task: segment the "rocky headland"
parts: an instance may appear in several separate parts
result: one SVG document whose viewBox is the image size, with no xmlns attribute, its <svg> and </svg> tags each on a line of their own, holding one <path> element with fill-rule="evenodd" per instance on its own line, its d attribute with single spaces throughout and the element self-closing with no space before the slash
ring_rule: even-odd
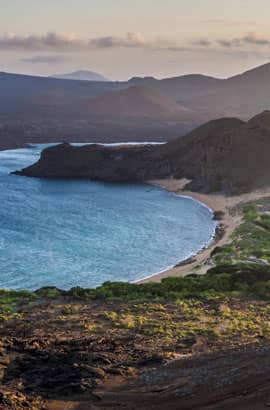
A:
<svg viewBox="0 0 270 410">
<path fill-rule="evenodd" d="M 185 178 L 190 181 L 185 188 L 199 192 L 222 192 L 226 194 L 233 194 L 251 191 L 268 185 L 270 178 L 270 164 L 269 160 L 270 140 L 270 111 L 266 111 L 246 122 L 235 118 L 224 118 L 211 121 L 182 137 L 160 146 L 105 147 L 97 145 L 77 147 L 67 144 L 63 144 L 45 149 L 42 153 L 38 162 L 16 173 L 25 176 L 43 178 L 81 178 L 114 182 L 142 182 L 154 179 L 170 178 L 181 179 Z"/>
</svg>

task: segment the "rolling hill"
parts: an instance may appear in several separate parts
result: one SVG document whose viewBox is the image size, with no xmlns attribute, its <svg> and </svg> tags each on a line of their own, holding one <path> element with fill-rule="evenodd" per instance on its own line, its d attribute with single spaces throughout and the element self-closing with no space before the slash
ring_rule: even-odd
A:
<svg viewBox="0 0 270 410">
<path fill-rule="evenodd" d="M 60 79 L 4 73 L 0 73 L 0 148 L 16 146 L 29 142 L 72 141 L 123 141 L 146 140 L 167 141 L 184 134 L 207 121 L 222 117 L 237 117 L 245 121 L 262 111 L 270 109 L 270 64 L 266 64 L 241 74 L 227 79 L 219 79 L 196 74 L 158 80 L 152 77 L 139 78 L 135 77 L 126 82 L 86 81 Z"/>
<path fill-rule="evenodd" d="M 111 117 L 118 117 L 157 118 L 175 117 L 180 116 L 184 113 L 188 113 L 188 110 L 178 104 L 172 99 L 161 94 L 156 90 L 147 86 L 132 86 L 123 90 L 119 91 L 110 92 L 91 100 L 87 105 L 87 108 L 92 115 L 94 114 Z"/>
<path fill-rule="evenodd" d="M 225 81 L 220 79 L 198 74 L 192 74 L 177 77 L 169 78 L 158 80 L 152 77 L 140 78 L 136 77 L 129 80 L 129 84 L 133 85 L 148 86 L 154 88 L 162 94 L 167 96 L 173 99 L 177 102 L 185 104 L 186 102 L 210 92 L 212 90 L 214 90 Z"/>
<path fill-rule="evenodd" d="M 30 104 L 34 101 L 38 104 L 43 105 L 42 97 L 46 95 L 47 105 L 53 106 L 57 100 L 64 105 L 80 102 L 83 104 L 85 100 L 103 95 L 112 91 L 119 91 L 136 86 L 150 88 L 162 95 L 170 98 L 194 111 L 204 111 L 210 119 L 219 114 L 248 118 L 269 107 L 270 83 L 270 64 L 266 64 L 236 76 L 223 80 L 201 75 L 188 75 L 160 80 L 150 77 L 141 78 L 135 77 L 126 82 L 82 81 L 40 77 L 5 73 L 0 73 L 0 104 L 24 102 Z"/>
<path fill-rule="evenodd" d="M 218 84 L 216 88 L 211 90 L 202 96 L 198 96 L 197 100 L 191 101 L 193 108 L 199 110 L 202 105 L 203 105 L 205 111 L 212 114 L 212 116 L 230 116 L 235 115 L 246 120 L 252 116 L 264 110 L 270 109 L 270 63 L 264 65 L 245 72 L 239 75 L 230 78 Z"/>
</svg>

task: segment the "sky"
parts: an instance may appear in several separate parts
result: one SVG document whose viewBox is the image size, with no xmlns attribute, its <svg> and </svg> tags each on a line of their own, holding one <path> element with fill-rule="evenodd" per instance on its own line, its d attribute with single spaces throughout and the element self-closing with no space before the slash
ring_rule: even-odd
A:
<svg viewBox="0 0 270 410">
<path fill-rule="evenodd" d="M 270 62 L 270 26 L 268 22 L 270 13 L 270 0 L 189 0 L 20 0 L 0 0 L 0 71 L 45 75 L 69 72 L 82 69 L 95 71 L 113 80 L 125 80 L 133 76 L 153 76 L 161 78 L 193 73 L 199 73 L 222 77 L 227 77 L 264 63 Z"/>
</svg>

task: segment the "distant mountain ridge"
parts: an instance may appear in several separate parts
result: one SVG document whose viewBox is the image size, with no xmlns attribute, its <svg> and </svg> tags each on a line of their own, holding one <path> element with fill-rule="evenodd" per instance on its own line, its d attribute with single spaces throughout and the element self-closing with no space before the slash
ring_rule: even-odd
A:
<svg viewBox="0 0 270 410">
<path fill-rule="evenodd" d="M 4 73 L 0 73 L 0 147 L 15 146 L 28 142 L 72 141 L 97 139 L 102 138 L 103 142 L 142 140 L 166 141 L 184 134 L 207 121 L 222 117 L 237 117 L 243 120 L 247 120 L 260 112 L 270 109 L 270 64 L 266 64 L 227 79 L 219 79 L 198 74 L 187 75 L 159 80 L 152 77 L 134 77 L 125 82 L 95 81 L 79 81 Z"/>
<path fill-rule="evenodd" d="M 130 79 L 128 83 L 133 85 L 148 86 L 154 88 L 163 94 L 173 99 L 177 102 L 181 102 L 182 103 L 193 98 L 197 98 L 199 95 L 203 95 L 221 84 L 224 80 L 208 76 L 197 74 L 189 74 L 191 75 L 186 75 L 158 80 L 153 77 L 142 77 L 144 78 L 136 77 Z"/>
<path fill-rule="evenodd" d="M 95 98 L 112 91 L 120 91 L 135 86 L 146 87 L 155 90 L 160 94 L 170 98 L 194 112 L 194 117 L 198 116 L 200 121 L 226 115 L 230 116 L 234 115 L 246 119 L 270 107 L 270 64 L 264 65 L 227 79 L 219 79 L 198 74 L 194 74 L 158 80 L 153 77 L 135 77 L 126 82 L 96 81 L 80 81 L 72 80 L 70 76 L 68 83 L 66 79 L 59 80 L 53 77 L 48 78 L 14 74 L 0 73 L 0 106 L 3 99 L 5 104 L 7 100 L 12 100 L 15 104 L 21 96 L 25 103 L 33 102 L 38 103 L 46 93 L 47 105 L 54 106 L 55 102 L 59 100 L 66 104 L 83 102 L 90 98 Z M 31 102 L 27 98 L 31 96 Z"/>
<path fill-rule="evenodd" d="M 63 74 L 55 74 L 50 76 L 50 77 L 58 79 L 73 80 L 92 81 L 98 81 L 96 82 L 102 81 L 100 82 L 106 81 L 104 82 L 111 81 L 99 73 L 98 73 L 88 70 L 80 70 L 69 73 Z"/>
</svg>

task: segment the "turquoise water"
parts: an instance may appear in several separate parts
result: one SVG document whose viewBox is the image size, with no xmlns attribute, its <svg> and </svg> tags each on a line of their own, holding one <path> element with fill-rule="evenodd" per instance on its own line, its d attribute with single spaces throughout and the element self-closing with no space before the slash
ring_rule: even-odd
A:
<svg viewBox="0 0 270 410">
<path fill-rule="evenodd" d="M 108 280 L 135 281 L 163 270 L 185 259 L 199 250 L 211 240 L 215 226 L 211 211 L 201 204 L 188 198 L 180 197 L 155 187 L 144 185 L 130 185 L 106 184 L 87 181 L 42 180 L 10 175 L 9 173 L 35 162 L 44 146 L 33 146 L 33 148 L 4 151 L 0 152 L 0 287 L 16 289 L 35 289 L 49 285 L 67 289 L 73 286 L 94 287 Z"/>
</svg>

